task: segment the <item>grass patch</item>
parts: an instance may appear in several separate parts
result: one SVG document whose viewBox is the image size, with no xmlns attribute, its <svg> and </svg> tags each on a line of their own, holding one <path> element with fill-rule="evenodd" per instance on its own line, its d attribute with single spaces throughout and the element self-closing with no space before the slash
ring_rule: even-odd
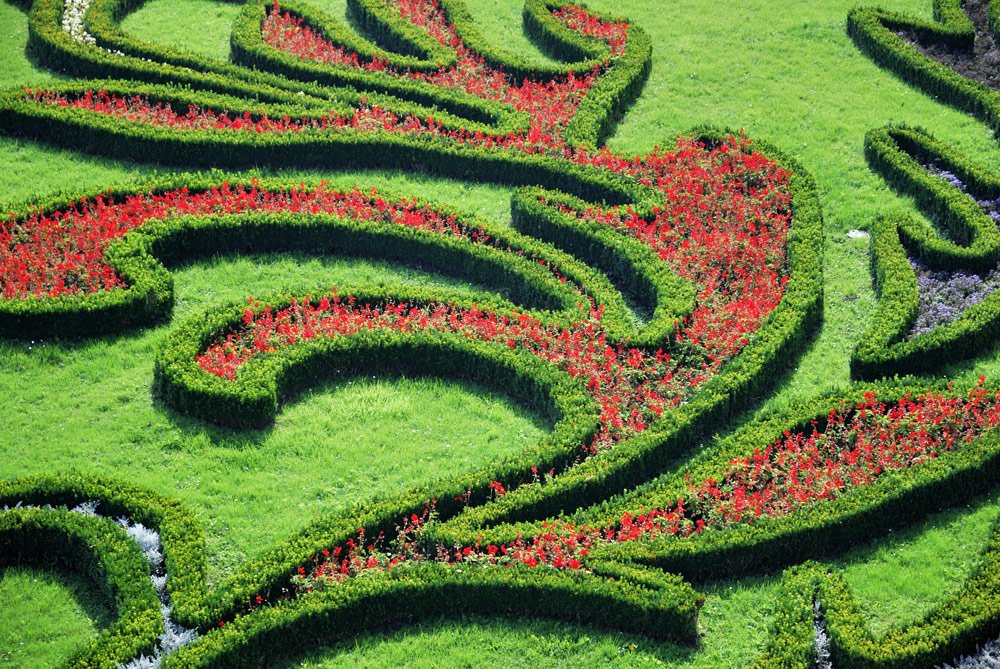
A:
<svg viewBox="0 0 1000 669">
<path fill-rule="evenodd" d="M 230 51 L 229 40 L 233 22 L 241 10 L 240 4 L 210 0 L 150 0 L 125 18 L 121 25 L 127 33 L 148 42 L 156 42 L 222 60 L 228 60 Z"/>
<path fill-rule="evenodd" d="M 885 540 L 853 551 L 835 565 L 843 568 L 843 573 L 869 622 L 869 627 L 874 635 L 883 634 L 893 627 L 900 627 L 918 621 L 935 607 L 955 595 L 977 564 L 980 555 L 996 528 L 996 522 L 1000 516 L 1000 506 L 994 493 L 988 499 L 935 515 L 920 525 L 890 534 Z"/>
<path fill-rule="evenodd" d="M 59 573 L 19 567 L 0 569 L 0 649 L 0 667 L 7 669 L 47 669 L 61 664 L 112 622 L 112 612 L 105 597 L 93 584 L 74 574 Z"/>
</svg>

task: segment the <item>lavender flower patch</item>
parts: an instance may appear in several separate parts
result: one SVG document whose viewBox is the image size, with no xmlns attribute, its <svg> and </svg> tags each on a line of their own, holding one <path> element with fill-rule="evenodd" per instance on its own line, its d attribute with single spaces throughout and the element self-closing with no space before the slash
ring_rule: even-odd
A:
<svg viewBox="0 0 1000 669">
<path fill-rule="evenodd" d="M 956 175 L 933 164 L 923 164 L 922 166 L 931 174 L 947 182 L 961 191 L 968 194 L 967 186 Z M 974 197 L 976 204 L 989 216 L 996 222 L 1000 222 L 1000 198 L 992 199 L 980 199 Z"/>
<path fill-rule="evenodd" d="M 983 276 L 961 272 L 931 271 L 916 260 L 911 259 L 911 264 L 916 274 L 918 291 L 918 315 L 909 334 L 910 339 L 957 320 L 965 310 L 980 302 L 1000 287 L 1000 269 L 995 269 Z"/>
</svg>

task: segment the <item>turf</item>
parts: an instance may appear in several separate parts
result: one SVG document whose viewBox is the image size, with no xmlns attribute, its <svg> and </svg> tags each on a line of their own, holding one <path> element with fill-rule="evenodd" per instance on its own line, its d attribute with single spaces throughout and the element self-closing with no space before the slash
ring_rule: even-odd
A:
<svg viewBox="0 0 1000 669">
<path fill-rule="evenodd" d="M 6 399 L 0 449 L 0 478 L 47 470 L 114 471 L 184 501 L 206 526 L 213 580 L 315 515 L 510 453 L 542 437 L 549 427 L 528 411 L 485 389 L 434 380 L 361 379 L 323 386 L 293 402 L 272 430 L 238 434 L 209 429 L 170 412 L 150 399 L 151 353 L 170 326 L 73 345 L 0 344 L 0 396 Z M 848 384 L 848 356 L 874 309 L 866 241 L 844 235 L 893 208 L 915 211 L 912 201 L 897 196 L 867 167 L 861 150 L 865 131 L 892 121 L 920 125 L 987 165 L 1000 170 L 1000 154 L 987 127 L 902 83 L 858 52 L 843 30 L 850 0 L 748 0 L 744 2 L 588 0 L 589 7 L 628 17 L 654 37 L 654 66 L 648 84 L 609 142 L 615 151 L 637 153 L 671 141 L 676 133 L 706 123 L 744 129 L 752 137 L 770 141 L 799 159 L 819 182 L 826 220 L 824 325 L 812 344 L 771 398 L 762 398 L 761 413 L 779 409 Z M 428 656 L 435 666 L 503 665 L 733 667 L 751 657 L 765 638 L 776 580 L 772 577 L 707 585 L 702 619 L 703 643 L 695 650 L 570 625 L 489 618 L 428 622 L 353 640 L 292 661 L 307 666 L 391 666 Z M 876 632 L 913 620 L 955 591 L 973 567 L 1000 507 L 994 492 L 969 509 L 947 511 L 912 529 L 886 528 L 886 538 L 831 563 L 845 572 Z M 477 288 L 411 268 L 366 261 L 286 256 L 216 260 L 177 270 L 178 307 L 173 322 L 212 304 L 283 288 L 399 282 L 465 291 Z M 0 649 L 18 648 L 51 664 L 104 624 L 92 606 L 73 607 L 75 581 L 8 569 L 0 583 Z M 93 158 L 14 138 L 0 136 L 0 199 L 4 202 L 152 176 L 156 167 Z M 124 27 L 136 35 L 223 58 L 228 52 L 228 26 L 238 6 L 206 0 L 152 0 L 126 19 Z M 424 196 L 501 222 L 509 220 L 509 189 L 389 171 L 282 173 L 292 178 L 325 178 L 340 186 L 359 184 Z M 0 2 L 0 86 L 50 81 L 56 74 L 36 69 L 24 52 L 28 20 L 20 9 Z M 489 38 L 539 59 L 545 58 L 520 32 L 520 0 L 484 0 L 467 4 Z M 56 645 L 40 631 L 11 623 L 44 609 L 48 598 L 58 599 L 67 632 Z M 993 351 L 976 362 L 945 370 L 952 377 L 1000 373 L 1000 355 Z M 883 7 L 929 18 L 931 0 L 882 0 Z M 343 0 L 327 0 L 328 11 L 343 15 Z"/>
<path fill-rule="evenodd" d="M 89 582 L 81 577 L 62 572 L 15 567 L 0 570 L 0 649 L 0 667 L 7 669 L 45 669 L 59 664 L 72 656 L 79 647 L 111 623 L 111 612 L 106 597 Z"/>
</svg>

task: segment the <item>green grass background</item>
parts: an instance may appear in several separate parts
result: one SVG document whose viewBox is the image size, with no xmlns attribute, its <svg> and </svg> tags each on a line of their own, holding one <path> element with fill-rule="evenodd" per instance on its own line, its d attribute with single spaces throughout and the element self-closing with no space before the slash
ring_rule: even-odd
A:
<svg viewBox="0 0 1000 669">
<path fill-rule="evenodd" d="M 516 452 L 542 437 L 550 426 L 526 410 L 484 388 L 432 379 L 357 379 L 328 384 L 288 405 L 272 429 L 242 434 L 214 429 L 171 412 L 150 398 L 151 355 L 170 325 L 133 334 L 78 343 L 0 343 L 0 392 L 4 429 L 0 435 L 0 478 L 50 471 L 113 473 L 183 500 L 206 527 L 212 580 L 224 578 L 238 563 L 323 513 Z M 744 129 L 751 137 L 769 140 L 798 158 L 819 182 L 826 221 L 824 326 L 791 375 L 759 410 L 769 412 L 848 385 L 848 356 L 874 310 L 866 241 L 848 239 L 845 233 L 894 208 L 914 209 L 868 170 L 861 151 L 865 131 L 891 121 L 918 124 L 998 170 L 1000 154 L 987 127 L 903 84 L 865 58 L 848 39 L 843 26 L 851 3 L 837 0 L 745 0 L 735 4 L 696 0 L 588 0 L 589 7 L 626 16 L 653 36 L 655 66 L 645 90 L 609 143 L 615 151 L 637 153 L 670 143 L 677 132 L 705 123 Z M 289 661 L 289 666 L 472 666 L 487 662 L 504 666 L 632 666 L 733 667 L 751 658 L 764 640 L 776 577 L 710 584 L 700 622 L 704 636 L 699 648 L 685 648 L 573 625 L 493 618 L 435 621 L 365 636 Z M 915 527 L 886 533 L 886 538 L 837 560 L 878 632 L 916 619 L 960 587 L 1000 514 L 994 491 L 985 491 L 972 507 L 946 511 Z M 283 254 L 250 258 L 221 258 L 176 269 L 178 303 L 173 322 L 214 304 L 278 290 L 400 282 L 468 292 L 476 287 L 409 267 L 368 261 Z M 0 667 L 52 666 L 109 623 L 107 603 L 89 584 L 61 574 L 10 568 L 0 572 Z M 154 175 L 158 168 L 95 158 L 0 135 L 0 204 Z M 136 35 L 218 57 L 227 57 L 229 29 L 238 6 L 206 0 L 151 0 L 123 22 Z M 280 173 L 325 178 L 342 187 L 357 184 L 424 196 L 501 222 L 509 221 L 509 189 L 391 171 Z M 11 4 L 0 3 L 0 86 L 52 81 L 57 75 L 36 68 L 24 54 L 28 18 Z M 490 39 L 543 59 L 521 31 L 519 0 L 477 0 L 468 6 Z M 949 369 L 952 376 L 1000 373 L 1000 356 L 986 351 L 978 362 Z M 882 6 L 929 18 L 931 0 L 883 0 Z M 344 0 L 313 0 L 343 17 Z"/>
</svg>

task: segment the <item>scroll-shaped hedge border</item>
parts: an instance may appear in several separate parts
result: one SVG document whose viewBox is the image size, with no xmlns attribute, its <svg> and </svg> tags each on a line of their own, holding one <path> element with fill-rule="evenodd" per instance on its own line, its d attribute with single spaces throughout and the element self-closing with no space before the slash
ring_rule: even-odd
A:
<svg viewBox="0 0 1000 669">
<path fill-rule="evenodd" d="M 788 280 L 782 300 L 744 350 L 696 393 L 691 401 L 665 414 L 645 431 L 584 462 L 543 484 L 514 489 L 491 504 L 472 508 L 450 521 L 428 529 L 428 538 L 448 544 L 479 536 L 484 542 L 500 544 L 515 540 L 519 536 L 534 536 L 542 531 L 535 519 L 551 517 L 600 502 L 611 494 L 639 485 L 661 473 L 667 463 L 689 449 L 702 436 L 749 405 L 786 370 L 795 353 L 805 345 L 822 316 L 821 234 L 822 220 L 813 180 L 796 164 L 786 159 L 774 148 L 757 143 L 757 148 L 778 159 L 791 173 L 793 224 L 788 237 Z"/>
<path fill-rule="evenodd" d="M 1000 260 L 1000 233 L 995 222 L 965 193 L 925 169 L 923 164 L 931 164 L 954 173 L 974 192 L 993 198 L 1000 195 L 1000 180 L 963 156 L 953 148 L 938 141 L 922 130 L 905 126 L 890 126 L 869 131 L 865 138 L 865 153 L 871 167 L 898 191 L 913 196 L 922 210 L 946 231 L 950 238 L 927 226 L 901 218 L 899 230 L 906 247 L 916 254 L 932 269 L 979 271 L 994 269 Z"/>
<path fill-rule="evenodd" d="M 31 7 L 29 47 L 53 68 L 80 76 L 129 79 L 152 83 L 174 82 L 224 94 L 271 102 L 306 104 L 326 108 L 332 100 L 352 100 L 357 105 L 362 98 L 400 114 L 411 108 L 420 117 L 449 113 L 488 125 L 499 135 L 525 127 L 526 116 L 504 105 L 460 92 L 393 77 L 383 73 L 318 66 L 283 55 L 262 43 L 260 27 L 265 5 L 250 3 L 237 20 L 231 42 L 238 65 L 138 39 L 122 31 L 120 21 L 142 3 L 136 0 L 95 0 L 85 14 L 85 24 L 99 46 L 75 42 L 61 27 L 62 3 L 57 0 L 35 0 Z M 561 4 L 551 1 L 527 0 L 524 12 L 529 35 L 541 40 L 551 52 L 572 62 L 553 66 L 528 62 L 482 41 L 461 0 L 450 0 L 445 9 L 463 35 L 471 37 L 488 61 L 515 74 L 543 78 L 590 70 L 604 62 L 607 48 L 595 40 L 569 29 L 550 13 Z M 631 25 L 624 55 L 614 59 L 584 99 L 565 132 L 571 145 L 601 146 L 618 117 L 640 93 L 652 63 L 651 39 L 639 28 Z M 432 61 L 412 61 L 405 53 L 422 54 L 445 64 L 454 58 L 441 45 L 401 17 L 368 0 L 350 0 L 349 11 L 377 35 L 396 35 L 392 41 L 405 55 L 388 54 L 346 30 L 334 20 L 301 2 L 290 7 L 330 37 L 366 56 L 382 55 L 404 67 L 431 68 Z M 423 105 L 415 109 L 403 99 Z M 105 49 L 123 52 L 125 56 L 108 53 Z"/>
<path fill-rule="evenodd" d="M 251 213 L 176 218 L 145 223 L 109 245 L 104 259 L 125 281 L 129 288 L 93 294 L 55 298 L 0 299 L 0 336 L 37 339 L 55 336 L 74 338 L 145 325 L 168 316 L 173 304 L 172 277 L 159 261 L 175 263 L 220 253 L 296 251 L 310 253 L 337 253 L 407 262 L 415 257 L 437 271 L 505 290 L 510 298 L 532 307 L 557 312 L 536 314 L 539 318 L 564 320 L 586 316 L 589 306 L 573 286 L 604 307 L 606 324 L 612 341 L 629 340 L 657 343 L 672 335 L 677 321 L 693 309 L 693 289 L 656 259 L 634 252 L 607 269 L 628 295 L 653 300 L 643 304 L 657 314 L 648 325 L 636 325 L 621 293 L 605 276 L 571 256 L 537 240 L 488 221 L 427 204 L 446 216 L 453 215 L 469 229 L 482 229 L 493 241 L 509 248 L 513 253 L 466 239 L 402 226 L 321 214 Z M 22 205 L 15 216 L 54 212 L 73 202 L 101 195 L 116 201 L 143 192 L 159 194 L 182 187 L 195 194 L 224 183 L 270 191 L 307 187 L 306 183 L 271 180 L 251 182 L 236 175 L 174 176 L 144 185 L 133 184 L 55 200 L 39 205 Z M 625 237 L 609 230 L 593 244 L 606 245 L 605 256 Z M 536 207 L 531 214 L 515 212 L 516 221 L 529 228 L 531 221 L 550 215 Z M 540 261 L 557 268 L 569 285 L 539 265 Z M 396 196 L 382 192 L 381 196 L 395 202 Z"/>
<path fill-rule="evenodd" d="M 141 550 L 119 525 L 105 518 L 90 517 L 64 510 L 33 508 L 15 508 L 7 510 L 0 509 L 0 565 L 35 564 L 49 568 L 55 566 L 79 572 L 90 579 L 102 589 L 114 607 L 117 620 L 70 659 L 65 666 L 75 669 L 114 669 L 143 653 L 151 651 L 163 629 L 160 601 L 149 579 L 149 566 Z"/>
<path fill-rule="evenodd" d="M 516 567 L 510 569 L 467 566 L 462 569 L 431 563 L 359 579 L 324 592 L 308 593 L 242 614 L 255 593 L 262 560 L 271 564 L 271 571 L 283 575 L 283 586 L 299 561 L 289 560 L 292 545 L 328 541 L 331 529 L 343 531 L 346 538 L 359 524 L 371 528 L 374 517 L 389 511 L 388 505 L 321 521 L 242 568 L 218 589 L 206 591 L 204 540 L 196 520 L 177 502 L 123 483 L 78 475 L 54 477 L 42 476 L 0 482 L 0 503 L 74 505 L 84 501 L 98 501 L 102 511 L 124 514 L 159 531 L 168 575 L 167 585 L 174 608 L 174 619 L 208 632 L 197 643 L 169 658 L 166 666 L 242 666 L 250 659 L 287 657 L 287 633 L 302 641 L 296 652 L 363 629 L 433 616 L 469 613 L 511 613 L 587 623 L 686 643 L 696 639 L 696 620 L 703 598 L 677 576 L 623 565 L 595 563 L 590 573 Z M 24 540 L 22 516 L 56 518 L 46 527 L 67 528 L 110 522 L 68 512 L 19 509 L 0 515 L 0 539 L 18 542 L 26 559 L 43 557 L 48 546 Z M 119 569 L 119 587 L 151 598 L 150 632 L 139 641 L 155 640 L 160 604 L 149 582 L 146 561 L 133 543 L 118 529 L 134 564 L 128 563 L 134 573 Z M 222 618 L 228 623 L 221 628 L 215 623 Z"/>
<path fill-rule="evenodd" d="M 992 430 L 967 445 L 915 467 L 887 472 L 872 484 L 846 490 L 835 499 L 806 505 L 783 516 L 762 516 L 749 523 L 721 529 L 711 529 L 683 538 L 671 536 L 639 542 L 628 542 L 597 547 L 590 552 L 595 559 L 635 562 L 682 574 L 696 581 L 725 577 L 733 573 L 750 574 L 767 572 L 809 559 L 838 554 L 844 550 L 882 536 L 886 528 L 915 522 L 940 509 L 943 503 L 959 505 L 1000 481 L 1000 431 Z M 709 477 L 719 480 L 733 458 L 745 457 L 782 437 L 787 432 L 812 429 L 814 420 L 822 427 L 830 410 L 857 405 L 867 391 L 875 391 L 879 400 L 891 403 L 907 393 L 918 394 L 928 389 L 896 381 L 852 387 L 851 392 L 815 400 L 791 410 L 751 424 L 679 469 L 646 486 L 577 514 L 572 520 L 592 526 L 617 521 L 625 510 L 634 513 L 678 502 L 689 495 L 689 481 L 702 481 Z M 952 392 L 942 385 L 937 391 L 946 394 Z"/>
<path fill-rule="evenodd" d="M 559 246 L 592 267 L 599 269 L 626 295 L 632 298 L 650 317 L 640 332 L 630 339 L 631 345 L 651 347 L 666 346 L 676 330 L 679 319 L 694 311 L 696 300 L 696 288 L 672 272 L 649 245 L 606 225 L 584 220 L 555 208 L 561 205 L 578 212 L 584 212 L 590 205 L 581 199 L 538 188 L 517 190 L 511 201 L 512 222 L 515 228 L 530 236 Z"/>
<path fill-rule="evenodd" d="M 168 658 L 166 668 L 242 667 L 267 665 L 289 656 L 288 637 L 296 638 L 296 652 L 334 642 L 348 635 L 394 623 L 473 613 L 491 615 L 503 614 L 554 619 L 594 625 L 664 639 L 689 643 L 697 640 L 697 613 L 703 599 L 677 576 L 651 573 L 641 580 L 630 580 L 624 570 L 593 574 L 532 568 L 468 567 L 460 570 L 437 564 L 427 564 L 354 580 L 331 589 L 312 593 L 241 616 Z"/>
<path fill-rule="evenodd" d="M 1000 258 L 1000 234 L 994 221 L 981 210 L 972 197 L 924 169 L 921 163 L 935 165 L 956 174 L 971 192 L 990 199 L 1000 196 L 1000 178 L 920 130 L 903 127 L 892 127 L 868 132 L 865 148 L 871 162 L 897 189 L 914 195 L 923 209 L 953 235 L 969 245 L 958 244 L 906 214 L 895 214 L 875 220 L 871 228 L 872 269 L 878 294 L 878 308 L 872 322 L 852 354 L 851 371 L 855 378 L 872 379 L 884 376 L 927 373 L 944 364 L 974 357 L 994 344 L 1000 334 L 1000 295 L 992 294 L 964 311 L 956 320 L 910 339 L 906 338 L 917 316 L 919 297 L 915 273 L 907 253 L 912 253 L 934 269 L 962 269 L 981 272 L 994 268 Z"/>
<path fill-rule="evenodd" d="M 846 669 L 912 669 L 942 665 L 974 651 L 984 640 L 995 638 L 1000 626 L 1000 528 L 996 528 L 975 569 L 957 593 L 913 623 L 898 627 L 879 637 L 872 636 L 864 616 L 843 577 L 818 564 L 808 563 L 791 568 L 784 573 L 778 593 L 769 641 L 763 653 L 750 665 L 751 669 L 809 669 L 814 666 L 814 602 L 818 601 L 829 640 L 832 665 Z"/>
<path fill-rule="evenodd" d="M 910 31 L 926 41 L 943 43 L 958 49 L 971 49 L 975 36 L 974 26 L 962 9 L 961 0 L 933 0 L 935 21 L 921 20 L 905 14 L 879 9 L 856 7 L 850 11 L 847 21 L 847 31 L 858 47 L 865 52 L 878 64 L 888 69 L 905 81 L 932 96 L 980 118 L 995 130 L 1000 130 L 1000 93 L 986 85 L 964 77 L 948 67 L 923 54 L 916 48 L 897 35 L 895 31 Z M 994 3 L 991 2 L 990 23 L 996 25 Z"/>
</svg>

